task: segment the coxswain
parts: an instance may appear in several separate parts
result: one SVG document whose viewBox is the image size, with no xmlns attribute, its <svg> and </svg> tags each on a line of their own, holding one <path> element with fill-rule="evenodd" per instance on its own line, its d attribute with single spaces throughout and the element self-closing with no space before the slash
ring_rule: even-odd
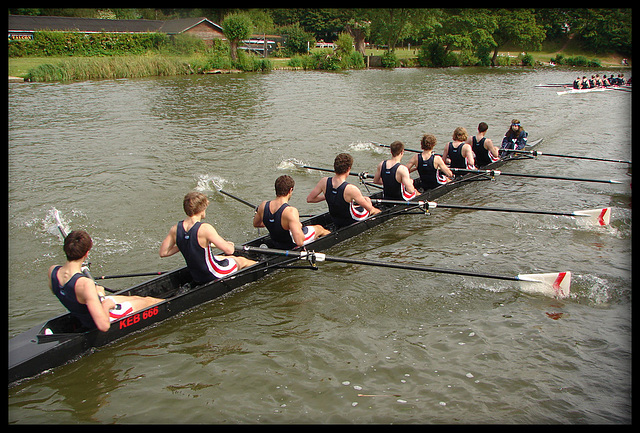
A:
<svg viewBox="0 0 640 433">
<path fill-rule="evenodd" d="M 280 175 L 275 182 L 276 199 L 264 201 L 257 207 L 253 220 L 253 227 L 267 227 L 274 247 L 287 250 L 303 246 L 316 239 L 331 233 L 321 225 L 315 225 L 303 226 L 300 220 L 298 209 L 288 204 L 292 196 L 295 182 L 290 175 Z"/>
<path fill-rule="evenodd" d="M 468 138 L 466 142 L 471 145 L 472 150 L 474 154 L 475 163 L 476 167 L 482 167 L 487 165 L 500 159 L 498 149 L 493 143 L 492 140 L 486 137 L 486 132 L 488 129 L 488 124 L 484 122 L 480 122 L 478 126 L 478 131 L 477 135 Z"/>
<path fill-rule="evenodd" d="M 521 125 L 519 119 L 513 119 L 511 123 L 510 127 L 506 133 L 502 141 L 500 155 L 504 157 L 507 152 L 504 152 L 505 149 L 514 150 L 522 150 L 526 146 L 528 134 Z"/>
<path fill-rule="evenodd" d="M 429 190 L 446 183 L 454 178 L 454 174 L 444 162 L 441 156 L 433 153 L 433 150 L 437 143 L 436 137 L 431 134 L 424 134 L 421 140 L 421 146 L 422 152 L 414 154 L 406 166 L 410 173 L 417 170 L 419 177 L 414 180 L 414 187 L 420 188 L 424 191 Z"/>
<path fill-rule="evenodd" d="M 317 184 L 307 197 L 307 203 L 318 203 L 322 201 L 326 201 L 328 206 L 329 212 L 333 222 L 337 228 L 343 227 L 364 219 L 380 212 L 380 209 L 376 208 L 372 205 L 371 199 L 362 195 L 360 189 L 356 186 L 347 182 L 346 180 L 350 173 L 353 163 L 353 157 L 345 152 L 337 155 L 334 161 L 334 169 L 335 175 L 331 177 L 323 177 Z"/>
<path fill-rule="evenodd" d="M 391 159 L 385 160 L 379 163 L 373 181 L 374 184 L 383 185 L 383 198 L 398 200 L 403 199 L 408 201 L 414 198 L 417 194 L 408 170 L 406 166 L 401 163 L 402 158 L 404 155 L 404 144 L 400 141 L 395 141 L 390 145 Z"/>
<path fill-rule="evenodd" d="M 452 141 L 445 145 L 444 151 L 442 157 L 446 164 L 452 168 L 471 169 L 475 169 L 475 160 L 471 145 L 466 143 L 468 137 L 468 133 L 464 127 L 457 127 L 454 131 L 452 137 Z"/>
</svg>

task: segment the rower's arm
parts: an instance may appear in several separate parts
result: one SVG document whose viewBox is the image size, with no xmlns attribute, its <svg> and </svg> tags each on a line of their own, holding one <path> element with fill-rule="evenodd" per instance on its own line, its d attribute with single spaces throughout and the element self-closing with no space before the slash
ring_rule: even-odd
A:
<svg viewBox="0 0 640 433">
<path fill-rule="evenodd" d="M 307 197 L 307 203 L 317 203 L 321 202 L 325 200 L 324 189 L 325 184 L 326 186 L 327 179 L 326 177 L 321 179 Z"/>
</svg>

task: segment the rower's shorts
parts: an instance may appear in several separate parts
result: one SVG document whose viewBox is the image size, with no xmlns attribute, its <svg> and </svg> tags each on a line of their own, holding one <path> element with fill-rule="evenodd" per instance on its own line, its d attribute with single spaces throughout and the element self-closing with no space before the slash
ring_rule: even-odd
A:
<svg viewBox="0 0 640 433">
<path fill-rule="evenodd" d="M 209 269 L 213 275 L 217 278 L 223 278 L 234 273 L 238 271 L 239 267 L 237 263 L 233 257 L 228 256 L 210 255 L 213 259 L 209 264 Z"/>
<path fill-rule="evenodd" d="M 304 238 L 303 245 L 305 245 L 314 240 L 315 240 L 316 235 L 316 231 L 314 227 L 310 226 L 303 226 L 302 229 L 305 237 Z M 293 234 L 290 232 L 292 240 L 293 240 Z"/>
<path fill-rule="evenodd" d="M 133 306 L 130 302 L 126 301 L 116 305 L 113 309 L 109 310 L 109 314 L 110 322 L 112 322 L 134 312 Z M 107 296 L 105 299 L 110 299 L 116 301 L 112 298 Z"/>
</svg>

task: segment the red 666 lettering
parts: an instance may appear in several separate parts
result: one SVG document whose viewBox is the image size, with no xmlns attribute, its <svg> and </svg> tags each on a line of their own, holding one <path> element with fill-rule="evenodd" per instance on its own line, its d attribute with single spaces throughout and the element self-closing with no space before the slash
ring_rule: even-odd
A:
<svg viewBox="0 0 640 433">
<path fill-rule="evenodd" d="M 159 312 L 158 306 L 156 306 L 143 311 L 124 318 L 120 320 L 119 324 L 119 328 L 122 329 L 126 328 L 139 322 L 142 320 L 146 320 L 157 315 Z"/>
</svg>

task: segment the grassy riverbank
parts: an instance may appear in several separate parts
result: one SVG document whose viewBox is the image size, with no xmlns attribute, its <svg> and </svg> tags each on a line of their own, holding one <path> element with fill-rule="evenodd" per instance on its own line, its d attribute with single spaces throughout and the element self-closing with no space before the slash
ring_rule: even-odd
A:
<svg viewBox="0 0 640 433">
<path fill-rule="evenodd" d="M 157 55 L 153 56 L 84 57 L 32 57 L 8 58 L 8 76 L 13 77 L 20 77 L 25 78 L 37 70 L 39 76 L 50 78 L 37 81 L 56 81 L 123 78 L 201 73 L 213 69 L 231 69 L 222 65 L 211 65 L 207 63 L 207 59 L 200 55 L 190 56 L 176 56 Z M 535 62 L 541 64 L 546 64 L 559 53 L 568 56 L 580 55 L 592 59 L 597 59 L 603 67 L 608 69 L 621 66 L 622 56 L 614 55 L 595 56 L 582 52 L 561 49 L 557 50 L 552 48 L 539 52 L 530 52 Z M 416 58 L 418 52 L 416 48 L 402 48 L 396 50 L 396 56 L 399 60 Z M 287 68 L 289 59 L 283 58 L 269 58 L 270 66 L 274 69 L 280 69 Z M 367 50 L 366 55 L 382 55 L 384 50 Z M 505 52 L 500 55 L 517 55 L 517 52 Z"/>
</svg>

